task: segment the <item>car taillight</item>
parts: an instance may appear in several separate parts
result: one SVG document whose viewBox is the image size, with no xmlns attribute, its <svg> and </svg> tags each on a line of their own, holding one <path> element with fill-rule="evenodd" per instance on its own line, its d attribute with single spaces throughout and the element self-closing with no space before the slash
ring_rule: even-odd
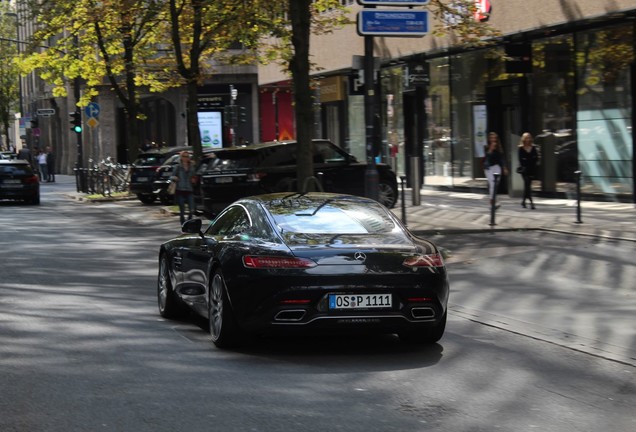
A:
<svg viewBox="0 0 636 432">
<path fill-rule="evenodd" d="M 39 183 L 39 180 L 37 176 L 33 175 L 34 176 L 26 177 L 23 182 L 25 184 L 35 184 Z"/>
<path fill-rule="evenodd" d="M 273 269 L 292 268 L 311 268 L 317 266 L 314 261 L 307 259 L 292 257 L 261 256 L 260 256 L 243 256 L 243 263 L 246 268 L 254 268 L 265 269 L 269 268 Z"/>
<path fill-rule="evenodd" d="M 266 176 L 266 173 L 260 173 L 256 172 L 258 173 L 252 173 L 247 175 L 247 181 L 250 182 L 257 182 L 261 180 L 262 178 Z"/>
<path fill-rule="evenodd" d="M 409 267 L 417 268 L 422 267 L 444 267 L 443 256 L 439 253 L 435 254 L 421 255 L 416 255 L 408 258 L 404 260 L 403 265 Z"/>
</svg>

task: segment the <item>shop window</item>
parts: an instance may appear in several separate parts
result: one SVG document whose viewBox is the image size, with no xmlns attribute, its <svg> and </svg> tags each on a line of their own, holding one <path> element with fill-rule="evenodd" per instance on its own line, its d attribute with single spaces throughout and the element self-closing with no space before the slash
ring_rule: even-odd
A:
<svg viewBox="0 0 636 432">
<path fill-rule="evenodd" d="M 632 25 L 622 25 L 613 27 L 584 32 L 577 35 L 576 57 L 577 79 L 577 107 L 578 165 L 582 173 L 584 193 L 633 196 L 633 147 L 632 134 L 631 65 L 634 61 L 634 37 Z"/>
</svg>

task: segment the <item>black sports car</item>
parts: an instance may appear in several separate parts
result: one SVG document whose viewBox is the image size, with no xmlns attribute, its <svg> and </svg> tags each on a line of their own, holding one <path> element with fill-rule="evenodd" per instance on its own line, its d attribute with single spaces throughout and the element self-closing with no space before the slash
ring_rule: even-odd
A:
<svg viewBox="0 0 636 432">
<path fill-rule="evenodd" d="M 212 341 L 219 347 L 232 346 L 246 335 L 259 335 L 281 331 L 329 331 L 368 330 L 397 334 L 405 340 L 432 344 L 441 338 L 445 330 L 449 285 L 442 254 L 434 244 L 411 234 L 390 211 L 376 201 L 356 196 L 325 193 L 276 193 L 241 199 L 225 209 L 202 232 L 202 220 L 193 219 L 183 224 L 183 234 L 161 245 L 159 253 L 158 302 L 160 315 L 167 318 L 177 317 L 189 308 L 208 319 Z"/>
</svg>

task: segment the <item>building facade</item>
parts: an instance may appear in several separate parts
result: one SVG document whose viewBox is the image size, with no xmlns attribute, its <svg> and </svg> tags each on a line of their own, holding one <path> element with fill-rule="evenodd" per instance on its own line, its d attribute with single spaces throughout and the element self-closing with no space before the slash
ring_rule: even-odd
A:
<svg viewBox="0 0 636 432">
<path fill-rule="evenodd" d="M 378 159 L 393 164 L 398 174 L 413 182 L 418 173 L 424 185 L 481 190 L 486 188 L 481 164 L 487 132 L 494 131 L 502 137 L 510 175 L 502 179 L 502 191 L 517 197 L 522 191 L 522 178 L 514 173 L 517 165 L 517 146 L 522 133 L 531 132 L 541 153 L 540 175 L 535 184 L 538 193 L 550 196 L 574 196 L 579 178 L 584 198 L 635 202 L 634 117 L 636 4 L 630 0 L 489 0 L 488 23 L 502 32 L 502 37 L 486 48 L 466 48 L 454 42 L 453 36 L 412 38 L 374 36 L 376 121 Z M 314 75 L 316 109 L 315 136 L 330 139 L 362 160 L 366 158 L 364 84 L 361 73 L 361 57 L 364 53 L 364 38 L 357 35 L 355 26 L 348 26 L 331 34 L 312 37 L 312 62 L 320 66 L 320 72 Z M 259 93 L 262 118 L 277 118 L 275 124 L 293 125 L 293 104 L 288 80 L 275 65 L 259 68 Z M 281 138 L 282 129 L 262 126 L 261 140 Z M 349 0 L 342 0 L 351 10 L 352 21 L 363 7 Z M 288 98 L 272 97 L 283 93 Z"/>
</svg>

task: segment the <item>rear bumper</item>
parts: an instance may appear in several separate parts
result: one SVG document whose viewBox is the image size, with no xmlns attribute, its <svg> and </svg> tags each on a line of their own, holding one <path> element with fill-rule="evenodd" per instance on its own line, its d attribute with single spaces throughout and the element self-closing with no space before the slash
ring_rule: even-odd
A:
<svg viewBox="0 0 636 432">
<path fill-rule="evenodd" d="M 131 183 L 129 187 L 130 192 L 133 194 L 153 194 L 153 192 L 154 182 L 150 182 L 146 183 Z"/>
<path fill-rule="evenodd" d="M 39 194 L 39 185 L 35 186 L 30 186 L 19 188 L 8 188 L 0 187 L 0 199 L 29 199 L 36 198 Z"/>
</svg>

